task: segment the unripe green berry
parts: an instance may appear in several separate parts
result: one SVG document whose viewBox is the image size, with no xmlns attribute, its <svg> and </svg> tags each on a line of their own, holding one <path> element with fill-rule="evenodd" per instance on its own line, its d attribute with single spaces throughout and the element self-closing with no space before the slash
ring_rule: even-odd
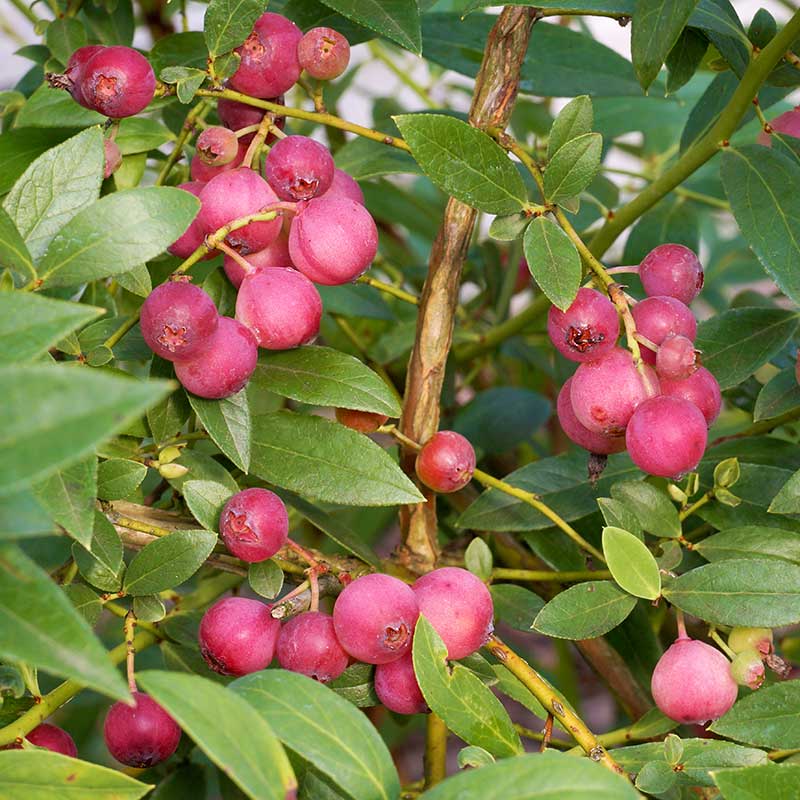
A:
<svg viewBox="0 0 800 800">
<path fill-rule="evenodd" d="M 753 648 L 749 648 L 739 652 L 733 660 L 730 668 L 732 677 L 739 685 L 746 686 L 753 690 L 757 689 L 762 685 L 765 675 L 765 668 L 759 652 Z"/>
<path fill-rule="evenodd" d="M 176 463 L 168 463 L 159 465 L 159 472 L 162 477 L 168 480 L 173 480 L 185 476 L 189 471 L 187 467 Z"/>
<path fill-rule="evenodd" d="M 755 649 L 762 657 L 770 654 L 773 650 L 773 635 L 772 630 L 765 628 L 741 627 L 734 627 L 728 637 L 728 645 L 734 653 L 740 653 L 749 649 Z"/>
</svg>

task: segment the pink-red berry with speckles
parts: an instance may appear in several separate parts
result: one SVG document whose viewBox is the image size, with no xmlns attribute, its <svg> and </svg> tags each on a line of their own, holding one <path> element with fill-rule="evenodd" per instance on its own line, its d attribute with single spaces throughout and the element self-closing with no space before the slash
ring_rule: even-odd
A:
<svg viewBox="0 0 800 800">
<path fill-rule="evenodd" d="M 153 70 L 146 58 L 133 48 L 122 46 L 110 46 L 95 52 L 85 63 L 80 71 L 80 92 L 86 106 L 108 117 L 116 119 L 136 115 L 152 101 L 155 92 L 156 82 Z"/>
<path fill-rule="evenodd" d="M 615 347 L 620 331 L 618 314 L 613 304 L 607 297 L 596 290 L 584 287 L 579 290 L 575 299 L 566 311 L 562 311 L 555 306 L 551 307 L 548 313 L 547 329 L 549 337 L 558 351 L 569 360 L 580 362 L 596 360 L 609 353 Z"/>
<path fill-rule="evenodd" d="M 283 501 L 271 491 L 260 488 L 249 488 L 234 495 L 228 500 L 221 513 L 220 520 L 220 532 L 227 548 L 235 556 L 249 563 L 259 562 L 271 558 L 285 545 L 288 537 L 289 523 L 287 511 Z"/>
<path fill-rule="evenodd" d="M 559 393 L 557 401 L 557 414 L 560 425 L 568 438 L 581 447 L 592 453 L 606 455 L 624 451 L 626 447 L 624 436 L 610 437 L 588 430 L 577 418 L 572 407 L 571 396 L 571 389 L 572 377 L 564 383 Z"/>
<path fill-rule="evenodd" d="M 347 68 L 350 58 L 350 46 L 348 40 L 340 33 L 329 27 L 318 27 L 310 30 L 303 36 L 298 45 L 298 59 L 301 67 L 312 77 L 319 80 L 329 80 L 339 77 Z"/>
<path fill-rule="evenodd" d="M 688 306 L 702 289 L 704 281 L 704 272 L 696 254 L 686 246 L 678 244 L 663 244 L 653 249 L 642 261 L 639 266 L 639 275 L 647 296 L 672 296 Z"/>
<path fill-rule="evenodd" d="M 382 704 L 388 709 L 396 713 L 406 715 L 424 713 L 428 711 L 427 703 L 421 691 L 414 671 L 412 654 L 410 651 L 395 661 L 375 666 L 374 683 L 375 692 Z"/>
<path fill-rule="evenodd" d="M 272 146 L 267 156 L 265 164 L 265 177 L 272 188 L 281 199 L 294 202 L 307 200 L 327 192 L 333 182 L 334 168 L 333 159 L 328 148 L 308 136 L 292 135 L 282 139 Z"/>
<path fill-rule="evenodd" d="M 472 478 L 476 464 L 475 451 L 471 444 L 464 436 L 453 431 L 439 431 L 424 444 L 416 458 L 416 473 L 420 480 L 429 488 L 440 493 L 449 493 L 458 491 L 466 486 Z"/>
<path fill-rule="evenodd" d="M 282 668 L 308 676 L 322 683 L 327 683 L 339 677 L 347 667 L 350 660 L 347 652 L 342 648 L 335 634 L 333 619 L 330 615 L 320 612 L 305 612 L 288 620 L 282 627 L 277 644 L 277 658 Z"/>
</svg>

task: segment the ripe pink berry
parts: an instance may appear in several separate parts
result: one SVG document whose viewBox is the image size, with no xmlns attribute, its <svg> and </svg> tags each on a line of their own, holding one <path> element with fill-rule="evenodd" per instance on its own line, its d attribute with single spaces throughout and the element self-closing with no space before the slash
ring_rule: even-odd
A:
<svg viewBox="0 0 800 800">
<path fill-rule="evenodd" d="M 455 567 L 444 567 L 430 572 L 419 578 L 412 587 L 418 601 L 420 613 L 428 620 L 447 646 L 449 659 L 458 660 L 475 652 L 486 643 L 493 630 L 493 602 L 487 587 L 477 576 L 467 570 Z"/>
<path fill-rule="evenodd" d="M 704 416 L 709 427 L 718 418 L 721 409 L 722 399 L 719 384 L 713 375 L 704 367 L 699 367 L 687 378 L 680 380 L 662 379 L 661 384 L 661 389 L 664 395 L 669 395 L 684 398 L 697 406 Z"/>
<path fill-rule="evenodd" d="M 185 231 L 168 249 L 171 254 L 177 257 L 185 259 L 204 242 L 205 232 L 198 220 L 199 212 L 197 217 L 191 222 Z M 200 193 L 205 185 L 204 183 L 195 181 L 180 184 L 178 188 L 182 189 L 199 198 Z M 213 257 L 213 252 L 208 256 Z"/>
<path fill-rule="evenodd" d="M 79 48 L 73 52 L 68 61 L 65 71 L 64 76 L 67 80 L 68 89 L 74 100 L 84 107 L 88 108 L 92 108 L 84 97 L 81 87 L 83 79 L 83 74 L 86 63 L 96 54 L 106 48 L 101 45 L 91 45 Z"/>
<path fill-rule="evenodd" d="M 674 297 L 666 296 L 651 296 L 636 304 L 631 311 L 638 332 L 656 345 L 660 346 L 667 336 L 679 334 L 693 341 L 696 335 L 697 325 L 695 318 L 690 309 Z M 642 346 L 641 353 L 643 360 L 652 365 L 656 363 L 656 353 L 648 347 Z"/>
<path fill-rule="evenodd" d="M 222 123 L 228 128 L 235 131 L 261 124 L 264 116 L 264 110 L 236 101 L 222 98 L 218 101 L 217 108 L 218 115 Z M 278 116 L 273 119 L 274 126 L 281 130 L 285 129 L 286 116 Z M 239 137 L 240 142 L 248 145 L 256 134 L 252 132 Z M 286 100 L 282 95 L 274 98 L 268 98 L 270 102 L 283 105 Z M 265 140 L 268 145 L 275 140 L 275 136 L 270 133 Z"/>
<path fill-rule="evenodd" d="M 357 181 L 348 174 L 342 170 L 335 168 L 331 185 L 326 194 L 329 197 L 337 196 L 352 200 L 362 205 L 365 205 L 364 195 Z"/>
<path fill-rule="evenodd" d="M 731 708 L 737 697 L 737 686 L 730 674 L 730 663 L 720 651 L 702 642 L 680 637 L 662 656 L 655 667 L 651 681 L 651 692 L 658 708 L 671 719 L 684 724 L 700 724 L 719 718 Z"/>
<path fill-rule="evenodd" d="M 336 635 L 341 645 L 353 658 L 367 663 L 380 664 L 398 659 L 410 649 L 414 630 L 419 613 L 417 598 L 411 588 L 398 579 L 384 574 L 375 573 L 362 576 L 347 586 L 337 599 L 334 607 L 333 616 Z"/>
<path fill-rule="evenodd" d="M 565 433 L 572 441 L 590 452 L 605 455 L 624 451 L 626 446 L 624 436 L 609 437 L 590 431 L 579 422 L 572 407 L 571 396 L 571 389 L 572 377 L 566 381 L 558 395 L 557 404 L 557 415 L 561 426 Z"/>
<path fill-rule="evenodd" d="M 288 236 L 282 231 L 274 241 L 264 249 L 246 256 L 246 260 L 255 269 L 282 268 L 291 268 L 292 264 L 288 248 Z M 226 254 L 223 263 L 224 271 L 234 287 L 238 289 L 241 285 L 246 273 L 241 264 Z"/>
<path fill-rule="evenodd" d="M 416 457 L 416 473 L 420 480 L 432 490 L 442 493 L 456 492 L 463 488 L 471 481 L 476 465 L 476 458 L 474 448 L 464 436 L 453 431 L 439 431 L 424 444 Z"/>
<path fill-rule="evenodd" d="M 292 22 L 279 14 L 266 12 L 257 20 L 251 33 L 243 44 L 235 50 L 241 57 L 240 65 L 229 81 L 231 87 L 240 92 L 259 98 L 273 98 L 286 92 L 298 81 L 301 71 L 297 55 L 297 47 L 303 35 L 300 29 Z"/>
<path fill-rule="evenodd" d="M 619 317 L 613 304 L 606 296 L 595 290 L 587 288 L 581 288 L 572 304 L 565 312 L 554 306 L 549 309 L 547 327 L 549 337 L 558 351 L 565 357 L 573 361 L 584 362 L 595 360 L 607 354 L 613 350 L 619 337 Z"/>
<path fill-rule="evenodd" d="M 682 380 L 690 376 L 699 366 L 697 359 L 698 353 L 694 347 L 694 343 L 689 339 L 679 334 L 670 334 L 665 337 L 656 353 L 656 371 L 660 379 L 675 380 Z"/>
<path fill-rule="evenodd" d="M 707 426 L 704 416 L 694 404 L 682 398 L 665 395 L 646 400 L 636 409 L 627 426 L 626 443 L 630 457 L 638 467 L 649 474 L 670 478 L 677 478 L 695 469 L 703 455 L 707 442 Z"/>
<path fill-rule="evenodd" d="M 155 74 L 147 59 L 134 49 L 123 46 L 106 47 L 92 55 L 84 65 L 81 74 L 80 91 L 87 106 L 111 118 L 117 119 L 136 115 L 152 101 L 156 86 Z"/>
<path fill-rule="evenodd" d="M 294 348 L 311 342 L 318 335 L 322 312 L 322 301 L 318 291 L 311 281 L 298 271 L 288 268 L 270 268 L 254 271 L 245 276 L 240 287 L 236 303 L 236 318 L 252 332 L 259 346 L 271 350 L 282 350 Z"/>
<path fill-rule="evenodd" d="M 280 630 L 280 622 L 272 618 L 269 606 L 256 600 L 240 597 L 228 597 L 218 601 L 207 610 L 202 618 L 198 634 L 200 649 L 204 659 L 212 670 L 223 675 L 241 676 L 265 669 L 273 659 Z"/>
<path fill-rule="evenodd" d="M 798 138 L 800 138 L 800 107 L 796 107 L 779 115 L 769 123 L 773 131 L 782 134 Z M 771 135 L 762 130 L 759 134 L 757 140 L 758 144 L 764 145 L 768 147 L 772 147 Z"/>
<path fill-rule="evenodd" d="M 104 139 L 104 171 L 103 175 L 104 179 L 108 178 L 118 169 L 122 162 L 122 155 L 118 145 L 112 140 L 108 139 Z"/>
<path fill-rule="evenodd" d="M 414 671 L 412 653 L 408 652 L 400 658 L 394 661 L 376 666 L 374 676 L 374 686 L 376 694 L 383 705 L 388 709 L 396 713 L 407 715 L 427 712 L 428 707 L 420 688 Z"/>
<path fill-rule="evenodd" d="M 287 511 L 283 501 L 273 492 L 260 488 L 249 488 L 234 495 L 228 500 L 220 515 L 220 532 L 227 548 L 234 555 L 249 563 L 259 562 L 271 558 L 285 545 L 288 537 L 289 523 Z"/>
<path fill-rule="evenodd" d="M 765 667 L 763 663 L 761 654 L 753 648 L 749 648 L 738 653 L 733 659 L 730 665 L 731 676 L 738 685 L 746 686 L 753 690 L 757 690 L 763 684 L 765 677 Z"/>
<path fill-rule="evenodd" d="M 310 30 L 303 36 L 298 45 L 298 57 L 300 65 L 311 77 L 320 80 L 330 80 L 338 77 L 344 72 L 348 65 L 350 57 L 350 48 L 348 40 L 341 34 L 333 29 L 325 27 L 318 27 Z"/>
<path fill-rule="evenodd" d="M 38 747 L 44 748 L 54 752 L 75 758 L 78 754 L 76 745 L 70 734 L 61 728 L 51 724 L 46 723 L 42 723 L 31 731 L 25 738 L 30 742 Z"/>
<path fill-rule="evenodd" d="M 140 320 L 141 331 L 146 343 L 156 354 L 169 361 L 191 359 L 207 349 L 219 326 L 219 316 L 213 301 L 203 289 L 185 281 L 169 281 L 154 288 L 142 306 Z"/>
<path fill-rule="evenodd" d="M 771 629 L 767 628 L 741 627 L 734 627 L 728 636 L 728 646 L 735 654 L 750 649 L 755 649 L 763 656 L 767 656 L 773 652 L 773 633 Z"/>
<path fill-rule="evenodd" d="M 241 167 L 231 171 L 220 174 L 210 180 L 201 192 L 200 197 L 202 205 L 198 219 L 206 232 L 211 233 L 235 220 L 261 211 L 277 202 L 278 198 L 265 180 L 253 170 Z M 272 220 L 253 222 L 229 234 L 225 240 L 230 246 L 245 255 L 264 249 L 279 235 L 282 223 L 281 217 Z"/>
<path fill-rule="evenodd" d="M 315 283 L 326 285 L 337 285 L 351 282 L 367 270 L 375 256 L 378 245 L 378 234 L 375 222 L 364 206 L 352 200 L 339 196 L 322 196 L 311 200 L 304 208 L 299 210 L 292 222 L 289 241 L 290 255 L 295 266 Z"/>
<path fill-rule="evenodd" d="M 278 141 L 269 151 L 265 164 L 265 177 L 272 188 L 281 199 L 294 202 L 311 199 L 328 191 L 332 183 L 334 171 L 334 161 L 329 151 L 325 146 L 306 136 L 292 135 Z"/>
<path fill-rule="evenodd" d="M 237 151 L 233 159 L 229 162 L 223 165 L 211 166 L 205 163 L 198 153 L 192 158 L 190 168 L 190 175 L 193 181 L 205 183 L 218 175 L 235 170 L 240 167 L 247 151 L 247 145 L 241 140 L 237 140 Z"/>
<path fill-rule="evenodd" d="M 639 267 L 639 275 L 647 296 L 672 296 L 688 306 L 703 288 L 704 276 L 702 267 L 696 254 L 689 248 L 679 244 L 664 244 L 656 247 L 644 258 Z"/>
<path fill-rule="evenodd" d="M 119 701 L 112 705 L 107 714 L 104 725 L 104 737 L 108 750 L 117 761 L 136 768 L 149 768 L 169 758 L 176 751 L 181 735 L 181 729 L 168 713 L 148 695 L 140 692 L 133 692 L 135 704 L 134 708 Z"/>
<path fill-rule="evenodd" d="M 175 375 L 186 390 L 200 397 L 211 399 L 222 399 L 238 392 L 246 385 L 256 366 L 258 357 L 258 348 L 255 339 L 250 331 L 236 320 L 228 317 L 219 317 L 219 324 L 216 332 L 210 340 L 207 347 L 194 358 L 175 362 Z"/>
<path fill-rule="evenodd" d="M 198 137 L 196 144 L 196 151 L 201 161 L 210 166 L 221 166 L 231 163 L 237 156 L 239 149 L 239 142 L 234 132 L 224 127 L 218 126 L 212 126 L 203 130 Z"/>
<path fill-rule="evenodd" d="M 349 664 L 349 656 L 342 647 L 335 635 L 333 619 L 330 615 L 320 612 L 306 612 L 292 618 L 283 625 L 277 643 L 277 657 L 281 667 L 287 670 L 306 675 L 322 683 L 327 683 L 342 674 Z"/>
<path fill-rule="evenodd" d="M 388 416 L 376 413 L 358 410 L 341 408 L 337 408 L 335 412 L 336 419 L 339 423 L 359 432 L 367 434 L 375 432 L 388 421 Z"/>
<path fill-rule="evenodd" d="M 631 416 L 638 406 L 647 399 L 659 394 L 659 381 L 651 367 L 644 365 L 642 374 L 638 371 L 629 352 L 617 347 L 598 360 L 582 363 L 572 378 L 570 397 L 573 410 L 578 421 L 590 431 L 609 437 L 617 437 L 623 435 Z"/>
</svg>

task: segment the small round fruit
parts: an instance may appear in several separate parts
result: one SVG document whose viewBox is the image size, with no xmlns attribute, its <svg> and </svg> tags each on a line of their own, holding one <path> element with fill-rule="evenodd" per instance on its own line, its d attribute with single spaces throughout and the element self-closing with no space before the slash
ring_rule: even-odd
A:
<svg viewBox="0 0 800 800">
<path fill-rule="evenodd" d="M 730 673 L 730 663 L 720 651 L 702 642 L 681 637 L 662 655 L 653 672 L 651 682 L 651 692 L 658 708 L 668 717 L 683 724 L 700 724 L 719 718 L 730 709 L 736 700 L 738 692 L 737 685 Z"/>
<path fill-rule="evenodd" d="M 264 249 L 246 256 L 246 261 L 255 269 L 282 268 L 292 268 L 292 264 L 288 249 L 288 236 L 281 232 L 277 238 Z M 233 286 L 238 289 L 247 273 L 240 263 L 226 254 L 223 263 L 223 267 L 226 274 Z"/>
<path fill-rule="evenodd" d="M 359 432 L 367 434 L 375 432 L 388 421 L 388 416 L 377 413 L 370 412 L 352 409 L 337 408 L 335 412 L 336 419 L 339 423 Z"/>
<path fill-rule="evenodd" d="M 765 667 L 760 653 L 753 648 L 749 648 L 740 652 L 735 656 L 730 665 L 731 676 L 738 685 L 746 686 L 753 690 L 757 690 L 763 684 L 765 677 Z"/>
<path fill-rule="evenodd" d="M 350 583 L 338 597 L 334 606 L 333 617 L 336 635 L 343 648 L 354 658 L 365 663 L 380 664 L 396 660 L 410 650 L 414 629 L 420 612 L 416 596 L 410 587 L 398 579 L 384 574 L 375 573 L 362 576 Z"/>
<path fill-rule="evenodd" d="M 458 660 L 475 652 L 486 643 L 493 630 L 493 602 L 486 585 L 476 576 L 467 570 L 455 567 L 444 567 L 428 572 L 417 580 L 412 587 L 418 601 L 420 613 L 428 620 L 447 646 L 449 659 Z"/>
<path fill-rule="evenodd" d="M 258 346 L 252 333 L 244 326 L 234 319 L 220 316 L 218 328 L 205 349 L 194 358 L 175 362 L 175 375 L 186 390 L 200 397 L 211 399 L 221 399 L 237 393 L 246 385 L 256 366 L 258 357 Z"/>
<path fill-rule="evenodd" d="M 220 174 L 210 180 L 199 194 L 202 205 L 198 218 L 205 231 L 211 234 L 234 220 L 259 212 L 278 202 L 278 198 L 264 179 L 251 169 L 239 167 L 231 171 Z M 227 244 L 244 255 L 264 249 L 277 238 L 281 230 L 282 220 L 279 216 L 272 220 L 253 222 L 230 233 L 226 238 Z"/>
<path fill-rule="evenodd" d="M 155 287 L 142 305 L 140 319 L 141 332 L 149 348 L 160 357 L 170 361 L 191 359 L 207 349 L 219 327 L 219 315 L 212 299 L 203 289 L 185 281 L 169 281 Z"/>
<path fill-rule="evenodd" d="M 81 87 L 83 79 L 83 74 L 86 63 L 95 55 L 106 48 L 101 45 L 90 45 L 79 48 L 73 52 L 68 61 L 64 75 L 66 77 L 70 93 L 75 101 L 84 107 L 91 108 L 83 95 Z"/>
<path fill-rule="evenodd" d="M 196 152 L 202 162 L 209 166 L 223 166 L 232 162 L 236 157 L 239 151 L 239 142 L 234 132 L 225 127 L 217 126 L 212 126 L 203 130 L 198 137 L 196 144 Z"/>
<path fill-rule="evenodd" d="M 122 162 L 122 155 L 119 147 L 116 142 L 110 139 L 104 139 L 103 143 L 104 147 L 104 169 L 103 176 L 106 180 L 118 169 Z"/>
<path fill-rule="evenodd" d="M 177 749 L 181 735 L 181 729 L 168 713 L 148 695 L 134 691 L 133 696 L 136 705 L 132 707 L 120 702 L 113 704 L 109 710 L 104 722 L 104 736 L 107 748 L 116 760 L 131 767 L 146 768 L 153 766 L 169 758 Z"/>
<path fill-rule="evenodd" d="M 375 692 L 382 704 L 388 709 L 396 713 L 407 715 L 428 712 L 428 707 L 420 688 L 414 671 L 412 653 L 410 651 L 395 661 L 375 666 L 374 683 Z"/>
<path fill-rule="evenodd" d="M 643 372 L 638 372 L 630 352 L 616 347 L 598 360 L 582 363 L 572 378 L 570 397 L 573 410 L 578 421 L 590 431 L 608 437 L 617 437 L 623 435 L 633 413 L 641 403 L 659 393 L 659 382 L 652 367 L 643 364 Z"/>
<path fill-rule="evenodd" d="M 337 78 L 344 72 L 348 65 L 350 57 L 350 46 L 348 40 L 341 34 L 333 29 L 326 27 L 318 27 L 310 30 L 303 36 L 298 45 L 298 57 L 300 66 L 312 77 L 319 80 L 329 80 Z"/>
<path fill-rule="evenodd" d="M 235 556 L 249 563 L 259 562 L 271 558 L 287 543 L 289 524 L 287 511 L 283 501 L 273 492 L 260 488 L 249 488 L 234 495 L 228 500 L 220 515 L 220 532 L 227 548 Z"/>
<path fill-rule="evenodd" d="M 229 597 L 218 601 L 206 611 L 201 621 L 198 635 L 200 650 L 208 666 L 215 672 L 225 675 L 241 676 L 265 669 L 273 659 L 280 630 L 280 622 L 272 618 L 269 606 L 256 600 L 240 597 Z"/>
<path fill-rule="evenodd" d="M 190 175 L 193 181 L 206 183 L 218 175 L 235 170 L 240 167 L 249 146 L 240 140 L 237 143 L 237 150 L 233 159 L 229 162 L 223 165 L 211 166 L 205 163 L 198 153 L 192 158 L 190 166 Z"/>
<path fill-rule="evenodd" d="M 755 649 L 763 656 L 767 656 L 773 652 L 773 633 L 771 629 L 767 628 L 741 627 L 734 627 L 728 636 L 728 646 L 735 653 L 739 653 L 749 649 Z"/>
<path fill-rule="evenodd" d="M 565 357 L 573 361 L 584 362 L 595 360 L 607 354 L 613 350 L 619 337 L 619 317 L 613 304 L 606 296 L 595 290 L 587 288 L 581 288 L 573 302 L 567 310 L 563 311 L 554 306 L 549 309 L 547 326 L 548 334 L 556 349 Z"/>
<path fill-rule="evenodd" d="M 237 132 L 242 129 L 252 127 L 261 123 L 265 114 L 264 110 L 244 103 L 223 98 L 218 101 L 217 108 L 218 115 L 222 123 L 228 128 Z M 286 116 L 278 116 L 273 119 L 274 126 L 281 130 L 285 129 Z M 255 131 L 238 137 L 241 142 L 247 145 L 254 139 Z M 277 104 L 284 105 L 285 99 L 282 95 L 274 98 L 268 98 L 269 101 Z M 276 140 L 274 134 L 270 133 L 265 140 L 267 145 Z"/>
<path fill-rule="evenodd" d="M 800 139 L 800 106 L 783 113 L 771 120 L 769 124 L 773 132 L 786 135 Z M 772 142 L 771 135 L 762 130 L 759 134 L 757 140 L 758 144 L 764 145 L 768 147 L 772 147 Z"/>
<path fill-rule="evenodd" d="M 289 90 L 299 80 L 301 69 L 297 54 L 298 45 L 303 35 L 301 30 L 291 21 L 279 14 L 266 12 L 257 20 L 251 33 L 242 45 L 234 50 L 242 57 L 239 66 L 229 81 L 233 89 L 257 98 L 274 98 Z"/>
<path fill-rule="evenodd" d="M 656 353 L 656 371 L 660 380 L 682 380 L 689 377 L 699 366 L 697 362 L 698 353 L 694 347 L 694 343 L 686 337 L 679 334 L 670 334 L 664 339 Z"/>
<path fill-rule="evenodd" d="M 320 612 L 306 612 L 292 618 L 283 625 L 277 643 L 277 656 L 280 666 L 284 669 L 306 675 L 322 683 L 327 683 L 341 675 L 349 664 L 349 656 L 341 646 L 335 634 L 333 619 L 330 615 Z"/>
<path fill-rule="evenodd" d="M 707 442 L 707 426 L 704 416 L 693 403 L 678 397 L 663 395 L 645 401 L 635 410 L 627 426 L 626 443 L 630 457 L 639 468 L 652 475 L 670 478 L 677 478 L 695 469 L 703 456 Z"/>
<path fill-rule="evenodd" d="M 453 431 L 439 431 L 424 444 L 416 457 L 416 472 L 418 477 L 428 488 L 440 493 L 449 493 L 461 490 L 471 481 L 476 465 L 476 458 L 474 448 L 464 436 Z"/>
<path fill-rule="evenodd" d="M 592 453 L 607 455 L 624 451 L 626 446 L 624 436 L 609 437 L 590 431 L 579 422 L 572 407 L 571 398 L 571 387 L 572 377 L 566 381 L 558 395 L 557 404 L 557 415 L 561 426 L 565 434 L 576 444 Z"/>
<path fill-rule="evenodd" d="M 688 306 L 703 288 L 704 276 L 702 267 L 696 254 L 689 248 L 679 244 L 664 244 L 656 247 L 644 258 L 639 267 L 639 275 L 646 294 L 650 296 L 672 296 Z"/>
<path fill-rule="evenodd" d="M 313 139 L 305 136 L 293 135 L 282 139 L 272 146 L 265 161 L 265 177 L 272 188 L 281 199 L 294 202 L 307 200 L 327 192 L 333 182 L 334 168 L 333 158 L 326 147 Z"/>
<path fill-rule="evenodd" d="M 372 217 L 363 205 L 344 197 L 327 195 L 313 199 L 296 214 L 292 222 L 289 240 L 289 249 L 293 264 L 311 280 L 322 285 L 339 285 L 353 281 L 368 269 L 377 252 L 378 234 L 376 225 Z"/>
<path fill-rule="evenodd" d="M 331 185 L 325 195 L 329 197 L 337 196 L 349 199 L 362 205 L 366 205 L 363 193 L 357 181 L 348 174 L 342 170 L 335 168 Z"/>
<path fill-rule="evenodd" d="M 651 296 L 636 304 L 631 311 L 638 333 L 650 340 L 655 346 L 660 346 L 668 335 L 681 335 L 693 341 L 696 335 L 697 325 L 695 318 L 690 309 L 678 300 L 669 296 Z M 656 363 L 656 353 L 648 347 L 641 346 L 642 359 L 651 365 Z"/>
<path fill-rule="evenodd" d="M 318 335 L 322 312 L 322 301 L 316 288 L 310 280 L 298 271 L 288 268 L 269 268 L 254 271 L 246 275 L 242 281 L 236 303 L 236 318 L 251 331 L 260 347 L 271 350 L 285 350 L 308 344 Z"/>
<path fill-rule="evenodd" d="M 51 724 L 46 723 L 42 723 L 24 737 L 30 742 L 38 747 L 44 748 L 57 753 L 76 758 L 78 753 L 75 743 L 70 734 L 61 728 Z"/>
<path fill-rule="evenodd" d="M 699 367 L 687 378 L 680 380 L 665 379 L 661 381 L 661 389 L 664 394 L 683 398 L 691 402 L 698 407 L 703 414 L 709 427 L 718 418 L 721 409 L 722 399 L 719 384 L 713 375 L 704 367 Z"/>
<path fill-rule="evenodd" d="M 92 55 L 84 65 L 81 74 L 80 91 L 88 107 L 114 119 L 124 118 L 138 114 L 152 101 L 155 92 L 156 82 L 153 70 L 146 58 L 134 49 L 123 46 L 106 47 Z"/>
<path fill-rule="evenodd" d="M 199 213 L 192 222 L 191 222 L 185 231 L 168 249 L 171 254 L 179 258 L 185 259 L 195 251 L 199 246 L 203 244 L 205 233 L 198 219 Z M 191 181 L 193 182 L 182 183 L 177 187 L 199 198 L 199 196 L 205 184 L 201 182 Z"/>
</svg>

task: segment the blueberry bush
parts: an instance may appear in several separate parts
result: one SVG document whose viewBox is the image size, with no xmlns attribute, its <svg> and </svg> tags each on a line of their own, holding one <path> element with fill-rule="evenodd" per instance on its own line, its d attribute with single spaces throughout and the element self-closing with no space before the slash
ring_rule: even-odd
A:
<svg viewBox="0 0 800 800">
<path fill-rule="evenodd" d="M 39 37 L 18 50 L 32 65 L 0 98 L 0 791 L 3 800 L 238 800 L 490 800 L 630 798 L 756 800 L 798 797 L 800 782 L 800 369 L 797 357 L 800 293 L 800 106 L 800 10 L 784 1 L 745 20 L 729 0 L 584 0 L 497 6 L 486 0 L 99 0 L 10 1 Z M 630 60 L 602 44 L 591 32 L 619 25 L 630 38 Z"/>
</svg>

